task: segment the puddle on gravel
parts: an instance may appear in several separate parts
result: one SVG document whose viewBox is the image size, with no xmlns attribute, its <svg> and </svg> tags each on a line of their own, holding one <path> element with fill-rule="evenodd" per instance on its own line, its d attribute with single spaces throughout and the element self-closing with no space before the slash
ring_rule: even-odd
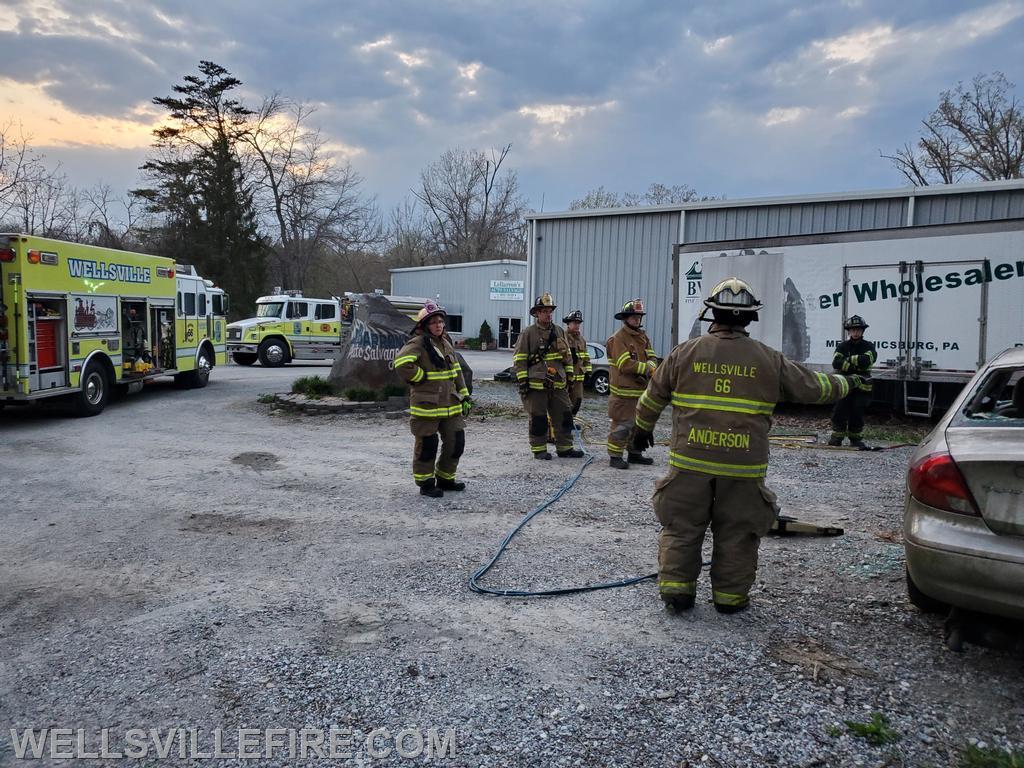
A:
<svg viewBox="0 0 1024 768">
<path fill-rule="evenodd" d="M 274 454 L 266 452 L 245 452 L 233 457 L 231 461 L 236 464 L 250 468 L 256 471 L 275 470 L 280 468 L 278 457 Z"/>
</svg>

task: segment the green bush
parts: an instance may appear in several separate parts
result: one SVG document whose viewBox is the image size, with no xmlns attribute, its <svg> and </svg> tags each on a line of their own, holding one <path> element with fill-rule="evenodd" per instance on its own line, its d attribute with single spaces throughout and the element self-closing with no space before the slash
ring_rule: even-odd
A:
<svg viewBox="0 0 1024 768">
<path fill-rule="evenodd" d="M 481 350 L 481 338 L 465 338 L 465 348 L 472 350 Z"/>
<path fill-rule="evenodd" d="M 291 388 L 292 393 L 297 394 L 301 394 L 311 399 L 318 399 L 324 396 L 328 396 L 333 394 L 333 388 L 329 382 L 318 375 L 300 377 L 294 381 Z"/>
<path fill-rule="evenodd" d="M 407 387 L 399 385 L 386 385 L 382 391 L 382 399 L 385 399 L 389 397 L 405 397 L 408 393 Z"/>
<path fill-rule="evenodd" d="M 494 340 L 493 334 L 488 322 L 484 320 L 481 325 L 479 333 L 479 340 L 490 345 Z"/>
<path fill-rule="evenodd" d="M 349 388 L 344 391 L 345 398 L 354 402 L 363 402 L 376 401 L 379 399 L 377 391 L 372 389 L 360 388 Z"/>
<path fill-rule="evenodd" d="M 886 717 L 878 712 L 873 712 L 867 722 L 844 721 L 849 732 L 854 735 L 865 739 L 872 745 L 879 746 L 896 742 L 901 736 L 891 727 Z"/>
</svg>

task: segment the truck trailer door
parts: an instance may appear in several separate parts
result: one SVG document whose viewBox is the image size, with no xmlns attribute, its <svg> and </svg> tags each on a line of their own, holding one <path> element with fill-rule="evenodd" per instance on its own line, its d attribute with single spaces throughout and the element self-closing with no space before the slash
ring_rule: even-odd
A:
<svg viewBox="0 0 1024 768">
<path fill-rule="evenodd" d="M 970 374 L 984 361 L 985 348 L 987 285 L 985 278 L 985 260 L 948 262 L 904 262 L 877 265 L 843 266 L 843 319 L 858 314 L 871 326 L 866 336 L 878 347 L 878 369 L 892 369 L 897 380 L 916 380 L 929 377 L 931 371 Z"/>
</svg>

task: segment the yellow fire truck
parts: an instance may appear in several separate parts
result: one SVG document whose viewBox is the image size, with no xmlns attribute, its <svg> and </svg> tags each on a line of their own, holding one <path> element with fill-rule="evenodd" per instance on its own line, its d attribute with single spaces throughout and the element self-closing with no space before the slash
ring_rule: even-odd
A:
<svg viewBox="0 0 1024 768">
<path fill-rule="evenodd" d="M 72 398 L 79 414 L 90 417 L 103 411 L 114 385 L 134 392 L 156 377 L 172 375 L 181 386 L 206 387 L 212 367 L 226 362 L 226 329 L 227 295 L 188 266 L 175 264 L 171 259 L 17 234 L 0 234 L 0 406 L 48 397 L 65 396 Z"/>
<path fill-rule="evenodd" d="M 236 364 L 247 366 L 252 365 L 258 360 L 264 367 L 280 367 L 294 360 L 319 360 L 337 357 L 346 344 L 352 326 L 355 309 L 362 295 L 346 292 L 345 296 L 322 299 L 304 297 L 300 291 L 290 290 L 257 298 L 255 317 L 231 323 L 227 330 L 227 350 Z M 425 299 L 405 296 L 383 296 L 400 312 L 413 318 L 423 306 Z"/>
</svg>

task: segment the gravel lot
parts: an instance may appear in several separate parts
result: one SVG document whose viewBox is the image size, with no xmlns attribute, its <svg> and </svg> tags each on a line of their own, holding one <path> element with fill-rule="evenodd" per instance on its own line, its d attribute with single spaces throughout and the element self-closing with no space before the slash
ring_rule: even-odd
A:
<svg viewBox="0 0 1024 768">
<path fill-rule="evenodd" d="M 941 619 L 920 614 L 905 598 L 901 525 L 903 477 L 910 448 L 867 454 L 774 446 L 769 481 L 788 515 L 845 526 L 843 537 L 767 539 L 750 612 L 722 617 L 712 609 L 706 579 L 693 612 L 673 617 L 662 610 L 653 584 L 553 599 L 517 600 L 475 596 L 465 583 L 510 527 L 570 476 L 580 461 L 533 462 L 526 446 L 526 426 L 512 385 L 480 381 L 460 475 L 469 489 L 437 501 L 416 495 L 410 476 L 411 439 L 405 420 L 381 416 L 313 417 L 274 413 L 255 398 L 311 371 L 296 367 L 278 371 L 229 367 L 215 371 L 209 389 L 192 393 L 161 386 L 113 405 L 99 418 L 78 421 L 45 410 L 1 415 L 3 496 L 0 573 L 0 764 L 16 764 L 8 728 L 81 727 L 93 746 L 101 729 L 199 728 L 204 745 L 214 728 L 343 728 L 362 735 L 378 728 L 454 729 L 453 755 L 430 763 L 463 766 L 953 766 L 966 745 L 1024 747 L 1024 654 L 973 645 L 956 655 L 943 646 Z M 655 467 L 610 470 L 604 457 L 604 400 L 593 396 L 583 406 L 596 459 L 570 494 L 527 527 L 484 583 L 519 588 L 562 586 L 654 572 L 657 526 L 649 502 L 654 480 L 664 472 L 665 446 L 655 448 Z M 352 760 L 291 760 L 283 749 L 259 764 L 422 765 L 426 757 L 368 759 L 360 736 Z M 874 712 L 885 716 L 899 740 L 876 746 L 850 732 L 844 721 L 866 722 Z M 827 411 L 803 411 L 778 419 L 787 428 L 824 430 Z M 216 764 L 254 764 L 222 757 Z M 185 763 L 176 753 L 160 764 Z"/>
</svg>

